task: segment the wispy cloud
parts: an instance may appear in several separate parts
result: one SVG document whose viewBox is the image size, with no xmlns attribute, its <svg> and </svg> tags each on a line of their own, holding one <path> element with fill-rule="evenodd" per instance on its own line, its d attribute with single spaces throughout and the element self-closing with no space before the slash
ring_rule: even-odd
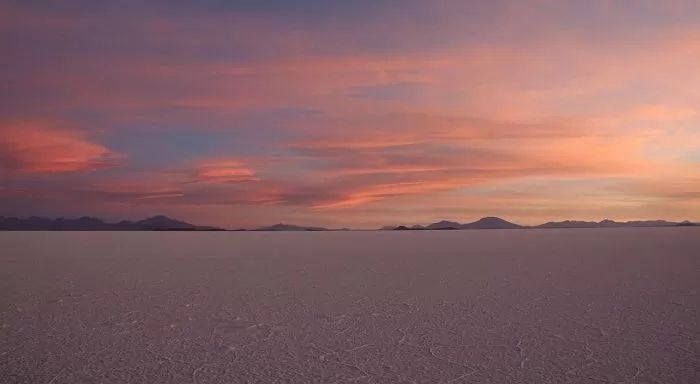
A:
<svg viewBox="0 0 700 384">
<path fill-rule="evenodd" d="M 0 127 L 0 167 L 7 171 L 19 173 L 56 173 L 92 171 L 117 166 L 123 156 L 111 151 L 107 148 L 91 141 L 78 131 L 61 128 L 39 122 L 1 122 Z"/>
</svg>

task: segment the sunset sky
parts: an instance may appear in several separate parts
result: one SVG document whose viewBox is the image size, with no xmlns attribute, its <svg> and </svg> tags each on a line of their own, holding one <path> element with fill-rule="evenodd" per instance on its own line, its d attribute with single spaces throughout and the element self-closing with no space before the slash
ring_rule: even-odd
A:
<svg viewBox="0 0 700 384">
<path fill-rule="evenodd" d="M 696 0 L 580 1 L 303 0 L 195 1 L 3 1 L 0 9 L 0 215 L 66 217 L 89 215 L 114 220 L 164 214 L 199 224 L 246 228 L 278 222 L 336 227 L 371 228 L 389 224 L 427 223 L 443 219 L 470 221 L 483 216 L 499 216 L 524 225 L 564 219 L 659 219 L 700 221 L 700 2 Z"/>
</svg>

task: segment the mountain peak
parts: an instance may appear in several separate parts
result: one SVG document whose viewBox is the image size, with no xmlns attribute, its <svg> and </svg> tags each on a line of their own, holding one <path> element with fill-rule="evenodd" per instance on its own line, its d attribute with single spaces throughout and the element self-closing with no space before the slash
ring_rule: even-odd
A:
<svg viewBox="0 0 700 384">
<path fill-rule="evenodd" d="M 501 218 L 492 216 L 487 216 L 489 217 L 484 217 L 472 223 L 464 224 L 460 227 L 466 229 L 511 229 L 522 228 L 522 226 L 510 222 Z"/>
<path fill-rule="evenodd" d="M 457 222 L 443 220 L 438 222 L 429 225 L 424 228 L 428 229 L 456 229 L 460 228 L 461 224 Z"/>
<path fill-rule="evenodd" d="M 462 224 L 458 222 L 443 220 L 424 227 L 417 226 L 415 229 L 428 229 L 433 230 L 456 229 L 509 229 L 522 228 L 521 226 L 507 221 L 498 217 L 488 216 L 490 217 L 484 217 L 474 222 Z"/>
<path fill-rule="evenodd" d="M 55 230 L 59 231 L 68 230 L 92 231 L 99 230 L 130 231 L 169 230 L 221 230 L 214 227 L 204 227 L 198 226 L 161 215 L 157 215 L 146 219 L 135 222 L 129 221 L 122 221 L 115 223 L 106 222 L 94 217 L 85 216 L 74 219 L 66 218 L 51 219 L 35 216 L 26 219 L 16 218 L 0 218 L 0 230 Z"/>
<path fill-rule="evenodd" d="M 196 227 L 191 224 L 186 222 L 173 219 L 163 215 L 157 215 L 152 217 L 136 222 L 137 225 L 148 227 L 153 227 L 159 229 L 190 229 Z"/>
<path fill-rule="evenodd" d="M 323 231 L 328 229 L 319 227 L 308 227 L 289 224 L 278 223 L 270 226 L 266 226 L 258 228 L 257 231 Z"/>
<path fill-rule="evenodd" d="M 483 217 L 475 222 L 484 223 L 505 223 L 509 222 L 501 218 L 493 216 L 486 216 L 488 217 Z"/>
</svg>

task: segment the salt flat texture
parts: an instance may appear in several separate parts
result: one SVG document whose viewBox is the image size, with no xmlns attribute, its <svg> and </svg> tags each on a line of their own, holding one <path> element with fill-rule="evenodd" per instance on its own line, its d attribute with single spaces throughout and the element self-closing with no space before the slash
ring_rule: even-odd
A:
<svg viewBox="0 0 700 384">
<path fill-rule="evenodd" d="M 3 383 L 577 383 L 699 383 L 700 230 L 696 228 L 634 228 L 626 229 L 586 229 L 399 232 L 208 233 L 146 232 L 0 233 L 0 378 Z"/>
</svg>

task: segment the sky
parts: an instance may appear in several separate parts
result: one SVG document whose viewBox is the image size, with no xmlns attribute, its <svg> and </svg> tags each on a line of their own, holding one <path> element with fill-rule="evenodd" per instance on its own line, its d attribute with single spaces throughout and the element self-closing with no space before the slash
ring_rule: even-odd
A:
<svg viewBox="0 0 700 384">
<path fill-rule="evenodd" d="M 64 1 L 0 1 L 0 216 L 97 217 L 113 220 L 136 219 L 161 213 L 199 224 L 246 228 L 275 223 L 361 228 L 451 220 L 466 222 L 485 216 L 499 216 L 518 223 L 535 224 L 551 220 L 656 219 L 700 221 L 700 4 L 693 0 L 579 1 L 326 0 Z"/>
</svg>

